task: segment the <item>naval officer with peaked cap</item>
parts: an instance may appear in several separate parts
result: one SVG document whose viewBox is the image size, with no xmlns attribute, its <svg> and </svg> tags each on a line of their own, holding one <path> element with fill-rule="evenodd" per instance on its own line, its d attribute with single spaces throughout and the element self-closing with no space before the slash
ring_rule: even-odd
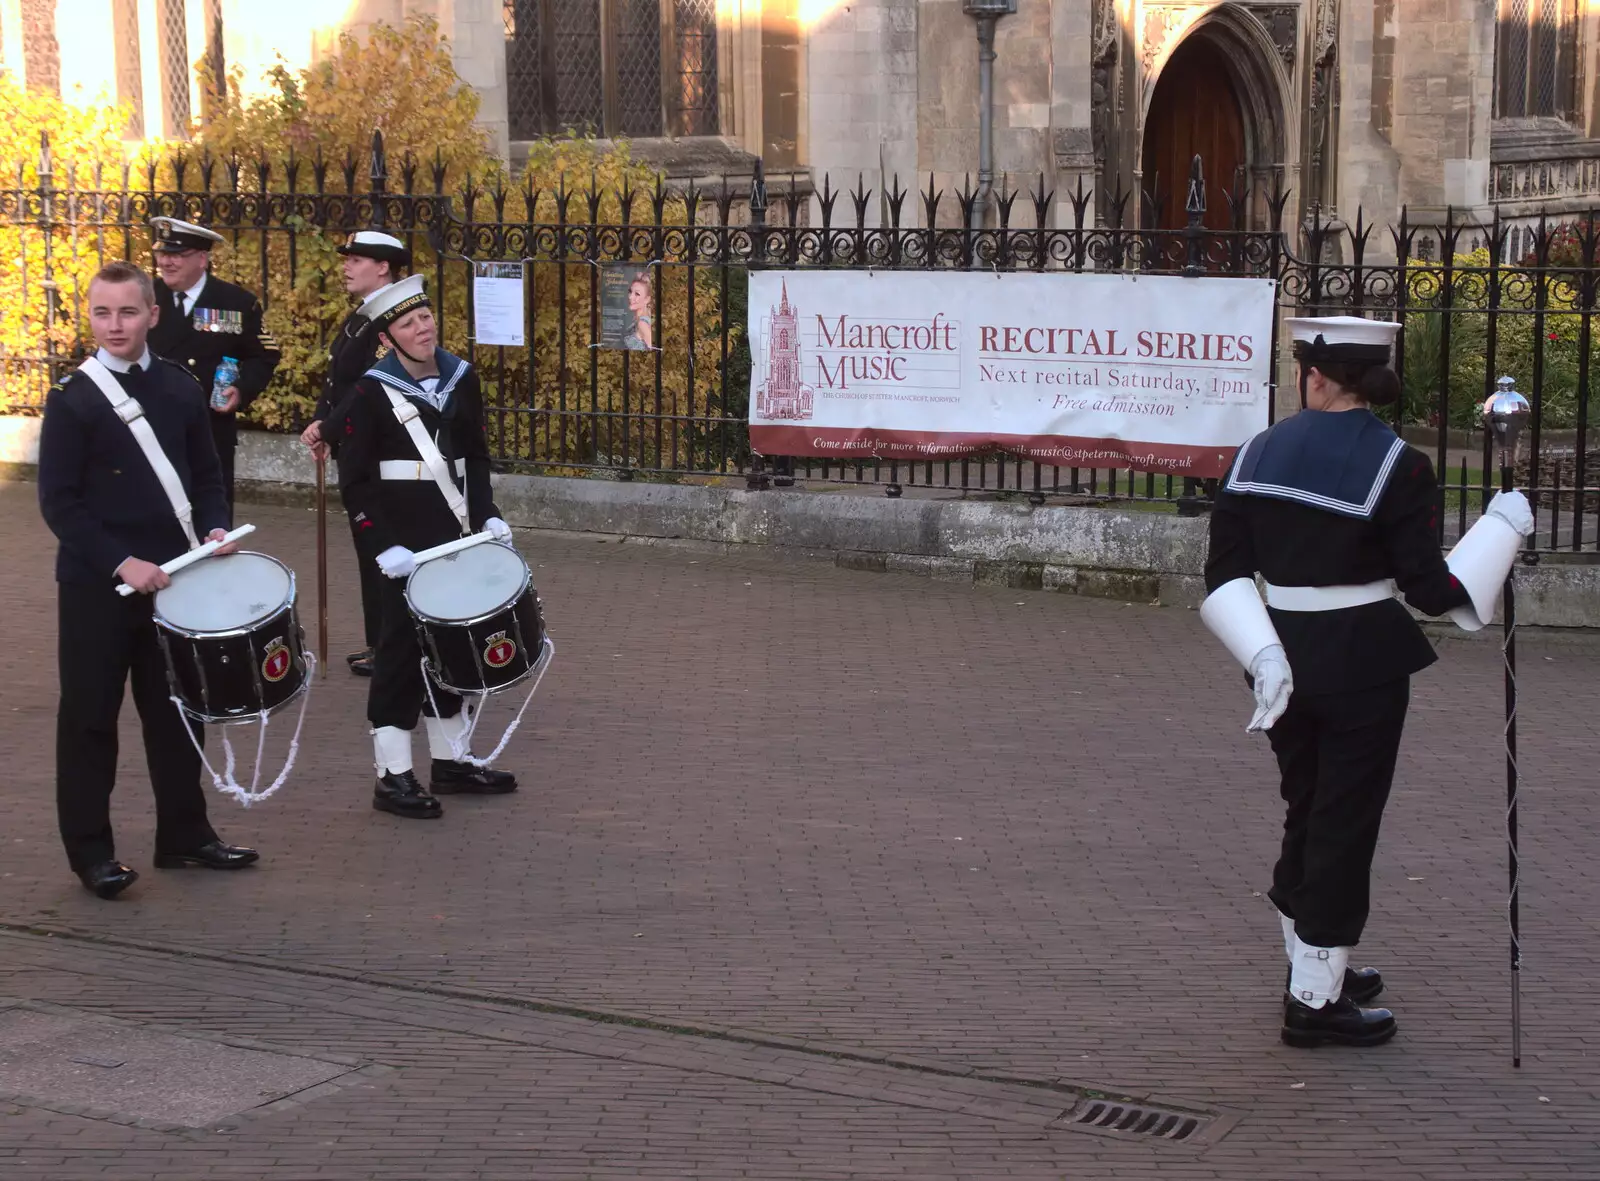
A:
<svg viewBox="0 0 1600 1181">
<path fill-rule="evenodd" d="M 209 418 L 231 515 L 234 493 L 234 460 L 238 436 L 237 417 L 267 387 L 280 360 L 279 346 L 263 325 L 263 308 L 258 298 L 243 288 L 210 275 L 211 251 L 224 237 L 207 227 L 169 217 L 151 218 L 157 277 L 154 287 L 160 318 L 150 332 L 149 346 L 155 354 L 177 362 L 193 373 L 208 397 Z M 225 357 L 237 361 L 238 373 L 219 407 L 211 401 L 215 375 Z"/>
</svg>

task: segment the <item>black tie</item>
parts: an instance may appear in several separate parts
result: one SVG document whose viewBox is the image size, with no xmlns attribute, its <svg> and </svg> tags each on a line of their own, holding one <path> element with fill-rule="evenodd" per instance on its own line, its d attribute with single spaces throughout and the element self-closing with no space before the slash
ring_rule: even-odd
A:
<svg viewBox="0 0 1600 1181">
<path fill-rule="evenodd" d="M 174 297 L 176 306 L 176 310 L 179 316 L 185 315 L 185 295 L 181 292 L 175 292 Z"/>
</svg>

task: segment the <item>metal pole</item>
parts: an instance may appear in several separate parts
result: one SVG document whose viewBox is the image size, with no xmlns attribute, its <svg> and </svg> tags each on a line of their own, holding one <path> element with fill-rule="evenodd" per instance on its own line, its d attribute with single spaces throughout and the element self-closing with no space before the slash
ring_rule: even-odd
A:
<svg viewBox="0 0 1600 1181">
<path fill-rule="evenodd" d="M 318 456 L 317 461 L 317 565 L 318 597 L 318 663 L 325 678 L 328 668 L 328 576 L 326 520 L 327 516 L 326 456 Z"/>
<path fill-rule="evenodd" d="M 1512 1049 L 1514 1068 L 1520 1068 L 1521 1050 L 1520 1005 L 1520 974 L 1522 962 L 1519 925 L 1518 772 L 1516 757 L 1516 717 L 1518 700 L 1515 653 L 1515 564 L 1508 572 L 1503 588 L 1503 644 L 1505 699 L 1506 797 L 1506 827 L 1508 847 L 1508 894 L 1507 909 L 1510 938 Z M 1501 491 L 1506 494 L 1513 490 L 1514 467 L 1518 438 L 1532 417 L 1529 401 L 1514 389 L 1513 378 L 1501 377 L 1497 382 L 1498 390 L 1485 404 L 1485 422 L 1497 439 L 1501 466 Z"/>
<path fill-rule="evenodd" d="M 1513 1067 L 1520 1068 L 1521 1051 L 1520 1006 L 1520 984 L 1521 958 L 1519 926 L 1518 773 L 1516 758 L 1517 744 L 1516 722 L 1517 702 L 1515 632 L 1515 565 L 1506 576 L 1503 592 L 1503 642 L 1505 697 L 1506 795 L 1507 804 L 1506 819 L 1509 860 L 1508 916 L 1510 935 L 1511 1003 Z M 1511 492 L 1513 484 L 1512 462 L 1508 450 L 1501 449 L 1501 486 L 1503 492 Z"/>
<path fill-rule="evenodd" d="M 979 94 L 980 112 L 979 135 L 979 183 L 974 215 L 975 222 L 974 229 L 981 229 L 987 224 L 989 207 L 992 196 L 994 170 L 993 165 L 993 67 L 996 57 L 994 48 L 997 17 L 993 15 L 981 15 L 976 18 L 979 47 Z"/>
</svg>

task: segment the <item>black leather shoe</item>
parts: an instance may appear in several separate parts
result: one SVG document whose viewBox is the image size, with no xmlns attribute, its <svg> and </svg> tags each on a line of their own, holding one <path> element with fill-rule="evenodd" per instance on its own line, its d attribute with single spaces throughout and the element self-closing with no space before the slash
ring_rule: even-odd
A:
<svg viewBox="0 0 1600 1181">
<path fill-rule="evenodd" d="M 107 900 L 113 899 L 139 878 L 137 872 L 115 860 L 95 864 L 77 872 L 84 887 L 100 898 Z"/>
<path fill-rule="evenodd" d="M 347 664 L 353 666 L 357 663 L 363 661 L 370 662 L 373 656 L 373 649 L 369 647 L 362 650 L 350 653 L 346 655 Z"/>
<path fill-rule="evenodd" d="M 1314 1010 L 1291 996 L 1286 996 L 1281 1036 L 1284 1043 L 1299 1048 L 1312 1048 L 1323 1045 L 1374 1046 L 1390 1040 L 1398 1030 L 1393 1013 L 1384 1008 L 1362 1008 L 1347 995 Z"/>
<path fill-rule="evenodd" d="M 365 651 L 347 656 L 347 662 L 351 671 L 354 675 L 368 677 L 373 676 L 373 655 L 370 649 Z"/>
<path fill-rule="evenodd" d="M 442 807 L 439 801 L 424 790 L 412 771 L 387 774 L 378 779 L 372 804 L 375 809 L 406 818 L 428 819 L 437 818 L 442 815 Z"/>
<path fill-rule="evenodd" d="M 430 790 L 438 794 L 506 794 L 518 790 L 514 774 L 489 768 L 479 768 L 469 763 L 434 759 L 431 768 Z"/>
<path fill-rule="evenodd" d="M 1365 967 L 1358 969 L 1346 968 L 1341 990 L 1341 995 L 1349 998 L 1359 1005 L 1366 1004 L 1379 996 L 1385 987 L 1380 973 L 1377 969 Z M 1289 992 L 1292 974 L 1292 967 L 1286 970 L 1285 992 Z"/>
<path fill-rule="evenodd" d="M 256 863 L 259 859 L 259 853 L 252 849 L 227 845 L 219 840 L 214 840 L 187 852 L 175 853 L 156 853 L 153 862 L 156 868 L 166 869 L 198 867 L 219 870 L 237 870 Z"/>
</svg>

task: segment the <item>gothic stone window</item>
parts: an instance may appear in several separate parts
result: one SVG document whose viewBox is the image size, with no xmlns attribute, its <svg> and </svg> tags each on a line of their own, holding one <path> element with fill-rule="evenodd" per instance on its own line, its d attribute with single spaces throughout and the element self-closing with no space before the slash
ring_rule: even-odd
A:
<svg viewBox="0 0 1600 1181">
<path fill-rule="evenodd" d="M 1577 118 L 1576 84 L 1579 41 L 1578 0 L 1499 0 L 1495 66 L 1495 116 L 1502 118 L 1549 116 L 1571 119 Z"/>
<path fill-rule="evenodd" d="M 715 135 L 719 132 L 716 30 L 717 0 L 504 0 L 510 138 L 528 139 L 572 129 L 607 136 Z"/>
</svg>

